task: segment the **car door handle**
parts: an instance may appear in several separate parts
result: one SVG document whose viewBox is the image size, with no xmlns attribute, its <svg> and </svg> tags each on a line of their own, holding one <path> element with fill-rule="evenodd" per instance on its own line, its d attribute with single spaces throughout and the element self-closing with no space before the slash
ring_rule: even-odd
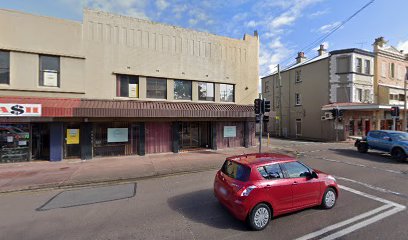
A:
<svg viewBox="0 0 408 240">
<path fill-rule="evenodd" d="M 268 184 L 267 186 L 266 184 L 266 188 L 271 188 L 272 186 Z"/>
<path fill-rule="evenodd" d="M 294 183 L 293 181 L 293 185 L 297 185 L 299 183 L 295 181 Z"/>
</svg>

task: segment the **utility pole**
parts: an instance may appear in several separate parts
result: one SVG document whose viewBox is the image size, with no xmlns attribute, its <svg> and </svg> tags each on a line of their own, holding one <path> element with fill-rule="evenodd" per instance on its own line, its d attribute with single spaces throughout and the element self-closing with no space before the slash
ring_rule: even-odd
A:
<svg viewBox="0 0 408 240">
<path fill-rule="evenodd" d="M 401 130 L 405 132 L 407 132 L 407 89 L 406 84 L 407 84 L 406 80 L 407 82 L 407 77 L 405 77 L 404 80 L 404 112 L 403 119 L 402 123 L 403 125 Z"/>
<path fill-rule="evenodd" d="M 280 70 L 280 66 L 279 64 L 277 65 L 278 73 L 279 91 L 279 123 L 279 136 L 281 137 L 283 136 L 282 129 L 282 84 Z"/>
<path fill-rule="evenodd" d="M 259 153 L 263 152 L 261 151 L 262 147 L 262 141 L 263 125 L 263 114 L 261 109 L 260 118 L 260 126 L 259 141 Z M 263 102 L 262 93 L 259 93 L 259 99 L 261 99 L 261 104 L 263 104 Z M 262 110 L 262 107 L 261 108 Z"/>
<path fill-rule="evenodd" d="M 336 138 L 336 142 L 338 142 L 338 137 L 339 139 L 338 132 L 338 123 L 339 111 L 338 106 L 336 106 L 336 110 L 334 111 L 336 111 L 336 115 L 334 119 L 335 127 Z"/>
</svg>

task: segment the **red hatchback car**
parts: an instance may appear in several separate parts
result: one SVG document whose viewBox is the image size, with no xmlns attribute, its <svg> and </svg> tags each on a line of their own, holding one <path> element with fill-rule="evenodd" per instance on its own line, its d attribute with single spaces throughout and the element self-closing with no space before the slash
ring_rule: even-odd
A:
<svg viewBox="0 0 408 240">
<path fill-rule="evenodd" d="M 227 158 L 222 167 L 216 174 L 214 184 L 214 193 L 218 200 L 230 210 L 235 217 L 243 221 L 247 221 L 252 230 L 262 230 L 267 226 L 271 218 L 283 214 L 314 206 L 320 205 L 327 210 L 334 207 L 339 193 L 339 189 L 334 177 L 317 170 L 311 168 L 289 156 L 280 154 L 246 154 Z"/>
</svg>

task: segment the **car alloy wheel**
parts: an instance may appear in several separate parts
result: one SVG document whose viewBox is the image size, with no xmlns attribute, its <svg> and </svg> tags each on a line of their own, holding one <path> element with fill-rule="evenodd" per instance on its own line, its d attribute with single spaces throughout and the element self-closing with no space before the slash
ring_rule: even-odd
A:
<svg viewBox="0 0 408 240">
<path fill-rule="evenodd" d="M 392 157 L 397 160 L 400 161 L 406 160 L 406 156 L 402 149 L 399 148 L 395 148 L 392 152 Z"/>
<path fill-rule="evenodd" d="M 271 211 L 269 207 L 265 204 L 261 203 L 256 206 L 252 211 L 248 219 L 250 227 L 254 230 L 261 230 L 265 228 L 268 224 L 271 218 Z"/>
<path fill-rule="evenodd" d="M 336 202 L 336 193 L 332 188 L 328 188 L 323 196 L 322 207 L 326 209 L 330 209 L 330 208 L 334 207 L 334 206 Z"/>
</svg>

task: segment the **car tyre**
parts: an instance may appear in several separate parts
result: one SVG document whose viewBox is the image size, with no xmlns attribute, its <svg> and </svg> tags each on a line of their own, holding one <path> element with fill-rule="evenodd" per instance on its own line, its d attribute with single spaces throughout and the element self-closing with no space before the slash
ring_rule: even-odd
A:
<svg viewBox="0 0 408 240">
<path fill-rule="evenodd" d="M 368 151 L 368 145 L 365 143 L 358 143 L 357 148 L 358 152 L 363 153 L 367 153 Z"/>
<path fill-rule="evenodd" d="M 272 213 L 271 209 L 270 208 L 267 204 L 261 203 L 260 203 L 253 208 L 250 214 L 247 219 L 248 224 L 251 229 L 255 231 L 259 231 L 264 229 L 269 223 L 271 219 Z"/>
<path fill-rule="evenodd" d="M 322 208 L 326 209 L 330 209 L 334 207 L 336 203 L 337 199 L 337 195 L 335 190 L 332 188 L 327 188 L 325 192 L 322 199 L 321 206 Z"/>
<path fill-rule="evenodd" d="M 394 148 L 391 153 L 392 157 L 396 160 L 400 161 L 404 161 L 408 158 L 407 157 L 404 151 L 400 148 Z"/>
</svg>

